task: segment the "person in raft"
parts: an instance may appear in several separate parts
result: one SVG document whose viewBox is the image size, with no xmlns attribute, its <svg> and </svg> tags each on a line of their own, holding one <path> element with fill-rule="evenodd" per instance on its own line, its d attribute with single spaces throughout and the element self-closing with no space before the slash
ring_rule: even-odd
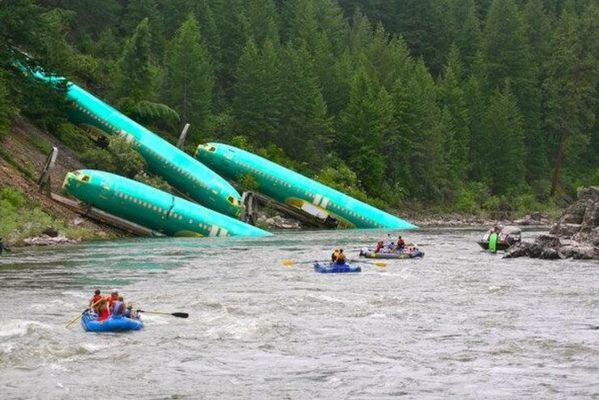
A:
<svg viewBox="0 0 599 400">
<path fill-rule="evenodd" d="M 96 308 L 98 316 L 97 321 L 103 321 L 109 318 L 110 314 L 108 305 L 108 301 L 104 298 L 100 300 L 100 301 Z"/>
<path fill-rule="evenodd" d="M 380 241 L 378 241 L 374 250 L 375 253 L 377 253 L 384 249 L 384 243 L 381 239 Z"/>
<path fill-rule="evenodd" d="M 9 248 L 4 245 L 3 240 L 4 239 L 0 238 L 0 254 L 2 254 L 3 250 L 8 251 L 6 252 L 11 252 L 11 250 Z"/>
<path fill-rule="evenodd" d="M 336 262 L 339 255 L 339 250 L 337 249 L 335 249 L 331 255 L 331 262 Z"/>
<path fill-rule="evenodd" d="M 101 294 L 101 293 L 100 289 L 96 289 L 93 296 L 90 298 L 89 307 L 91 308 L 95 307 L 95 306 L 103 297 Z"/>
<path fill-rule="evenodd" d="M 119 296 L 116 298 L 118 299 L 113 301 L 110 305 L 110 312 L 111 316 L 120 317 L 118 316 L 123 316 L 125 312 L 125 305 L 123 296 Z"/>
<path fill-rule="evenodd" d="M 124 317 L 132 319 L 138 319 L 138 315 L 137 314 L 133 308 L 133 304 L 131 303 L 129 303 L 126 308 L 124 315 Z"/>
<path fill-rule="evenodd" d="M 345 264 L 346 260 L 345 256 L 343 252 L 343 249 L 339 249 L 338 252 L 335 263 L 338 264 L 342 265 Z"/>
<path fill-rule="evenodd" d="M 108 302 L 109 306 L 111 306 L 113 302 L 118 301 L 119 294 L 117 289 L 113 289 L 110 295 L 106 297 L 106 299 Z"/>
<path fill-rule="evenodd" d="M 400 234 L 396 243 L 396 247 L 397 251 L 402 251 L 405 247 L 405 242 Z"/>
</svg>

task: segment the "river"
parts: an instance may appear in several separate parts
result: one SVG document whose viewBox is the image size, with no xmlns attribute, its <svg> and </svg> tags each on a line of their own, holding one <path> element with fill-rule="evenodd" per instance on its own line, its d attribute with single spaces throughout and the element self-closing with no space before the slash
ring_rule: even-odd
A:
<svg viewBox="0 0 599 400">
<path fill-rule="evenodd" d="M 197 239 L 165 238 L 105 241 L 64 247 L 19 249 L 0 258 L 0 399 L 109 399 L 128 398 L 163 399 L 389 399 L 399 397 L 421 399 L 498 399 L 599 398 L 599 265 L 596 261 L 507 259 L 481 251 L 476 242 L 483 229 L 429 228 L 407 233 L 403 236 L 426 252 L 424 259 L 389 261 L 382 267 L 364 263 L 360 274 L 316 274 L 309 261 L 328 258 L 332 249 L 340 245 L 353 260 L 361 247 L 374 243 L 382 231 L 338 231 L 283 233 L 265 239 Z M 64 325 L 81 312 L 96 286 L 107 294 L 114 286 L 140 309 L 168 312 L 189 312 L 189 319 L 144 313 L 145 328 L 140 332 L 97 334 L 84 332 L 78 321 L 67 329 Z M 293 266 L 281 265 L 286 258 L 296 262 Z M 539 232 L 524 232 L 525 240 Z"/>
</svg>

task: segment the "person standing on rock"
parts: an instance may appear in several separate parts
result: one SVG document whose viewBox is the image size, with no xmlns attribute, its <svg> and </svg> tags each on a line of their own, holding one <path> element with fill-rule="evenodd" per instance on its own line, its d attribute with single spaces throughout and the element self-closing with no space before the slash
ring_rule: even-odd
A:
<svg viewBox="0 0 599 400">
<path fill-rule="evenodd" d="M 8 251 L 6 252 L 11 252 L 11 250 L 3 244 L 3 240 L 4 239 L 0 238 L 0 254 L 2 254 L 3 250 Z"/>
<path fill-rule="evenodd" d="M 491 252 L 492 253 L 496 253 L 497 249 L 498 230 L 497 228 L 493 229 L 493 230 L 489 236 L 488 243 L 488 248 Z"/>
</svg>

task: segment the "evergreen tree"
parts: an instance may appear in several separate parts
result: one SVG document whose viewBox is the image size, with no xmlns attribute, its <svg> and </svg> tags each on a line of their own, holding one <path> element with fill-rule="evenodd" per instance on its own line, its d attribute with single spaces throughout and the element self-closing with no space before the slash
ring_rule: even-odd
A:
<svg viewBox="0 0 599 400">
<path fill-rule="evenodd" d="M 491 97 L 483 122 L 486 135 L 484 144 L 486 149 L 485 175 L 488 180 L 493 194 L 503 194 L 520 189 L 525 182 L 525 170 L 524 159 L 526 152 L 524 144 L 524 134 L 522 126 L 522 119 L 518 110 L 516 98 L 511 92 L 508 84 L 502 91 L 496 91 Z"/>
<path fill-rule="evenodd" d="M 151 34 L 151 45 L 153 53 L 155 57 L 160 57 L 164 51 L 166 42 L 165 37 L 163 21 L 159 12 L 158 7 L 157 0 L 128 0 L 123 12 L 123 30 L 128 33 L 134 30 L 139 23 L 146 18 L 148 19 L 149 27 Z"/>
<path fill-rule="evenodd" d="M 323 163 L 327 148 L 331 141 L 332 126 L 314 68 L 313 60 L 307 49 L 302 46 L 298 48 L 289 45 L 283 50 L 282 63 L 282 92 L 284 96 L 281 102 L 281 129 L 274 142 L 288 154 L 295 154 L 300 161 L 306 162 L 309 169 L 319 170 Z"/>
<path fill-rule="evenodd" d="M 439 201 L 446 198 L 446 191 L 449 185 L 446 179 L 448 175 L 447 167 L 444 162 L 443 146 L 444 142 L 444 128 L 441 124 L 442 120 L 442 114 L 436 103 L 435 84 L 421 59 L 415 64 L 413 71 L 407 79 L 396 82 L 393 93 L 395 116 L 398 129 L 397 134 L 389 137 L 389 142 L 386 147 L 390 163 L 387 172 L 392 187 L 401 188 L 411 197 L 417 198 L 428 201 Z"/>
<path fill-rule="evenodd" d="M 480 23 L 477 16 L 475 2 L 474 0 L 451 0 L 449 6 L 452 36 L 455 44 L 459 51 L 464 64 L 465 73 L 469 71 L 471 66 L 474 62 L 481 45 L 481 40 Z"/>
<path fill-rule="evenodd" d="M 265 42 L 261 55 L 253 40 L 249 40 L 240 59 L 237 74 L 237 81 L 235 89 L 235 97 L 233 101 L 233 115 L 235 119 L 235 133 L 249 136 L 255 143 L 265 146 L 274 141 L 279 132 L 281 95 L 280 90 L 280 69 L 278 57 L 274 48 L 270 41 Z"/>
<path fill-rule="evenodd" d="M 180 113 L 183 123 L 190 123 L 194 139 L 199 140 L 201 134 L 206 132 L 211 114 L 212 98 L 212 92 L 214 84 L 214 77 L 208 49 L 202 39 L 196 19 L 193 15 L 189 15 L 187 19 L 178 30 L 170 46 L 168 61 L 166 68 L 165 93 L 169 103 Z"/>
<path fill-rule="evenodd" d="M 366 191 L 375 196 L 380 196 L 381 194 L 386 162 L 383 152 L 383 143 L 393 130 L 394 123 L 392 98 L 385 89 L 370 78 L 368 73 L 362 68 L 355 75 L 351 85 L 349 102 L 346 108 L 340 115 L 340 121 L 338 147 L 343 158 L 357 175 Z"/>
<path fill-rule="evenodd" d="M 595 114 L 597 103 L 597 86 L 599 82 L 599 70 L 597 66 L 599 61 L 599 17 L 596 8 L 589 8 L 589 12 L 582 19 L 567 10 L 562 13 L 555 32 L 552 56 L 548 65 L 548 77 L 545 85 L 547 89 L 546 112 L 545 124 L 553 135 L 554 170 L 551 191 L 554 195 L 560 186 L 562 161 L 565 157 L 571 166 L 575 165 L 592 141 L 591 136 L 595 123 Z"/>
<path fill-rule="evenodd" d="M 462 86 L 462 76 L 461 65 L 457 48 L 453 46 L 450 51 L 447 63 L 443 72 L 441 81 L 439 83 L 439 89 L 438 102 L 443 111 L 446 131 L 445 148 L 445 152 L 449 169 L 452 174 L 453 182 L 457 181 L 461 182 L 465 181 L 469 167 L 470 145 L 470 120 Z"/>
<path fill-rule="evenodd" d="M 483 48 L 485 64 L 487 69 L 488 92 L 503 87 L 505 80 L 509 80 L 523 117 L 523 128 L 526 133 L 527 155 L 527 169 L 530 173 L 530 179 L 536 179 L 542 173 L 545 165 L 543 152 L 538 150 L 542 143 L 540 136 L 540 107 L 541 101 L 540 94 L 537 84 L 537 79 L 528 48 L 523 21 L 514 0 L 493 0 L 489 9 L 485 27 Z"/>
<path fill-rule="evenodd" d="M 121 100 L 122 104 L 144 100 L 150 100 L 154 98 L 155 92 L 155 70 L 152 64 L 151 47 L 150 49 L 151 36 L 148 19 L 146 18 L 139 23 L 130 39 L 126 44 L 121 58 L 118 64 L 118 72 L 116 94 L 119 98 L 127 100 Z M 129 108 L 125 105 L 125 109 Z"/>
</svg>

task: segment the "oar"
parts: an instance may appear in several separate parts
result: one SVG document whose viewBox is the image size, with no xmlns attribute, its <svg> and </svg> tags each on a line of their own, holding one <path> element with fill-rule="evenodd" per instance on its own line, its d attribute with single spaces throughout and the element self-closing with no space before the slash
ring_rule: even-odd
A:
<svg viewBox="0 0 599 400">
<path fill-rule="evenodd" d="M 300 261 L 298 262 L 291 259 L 285 259 L 281 261 L 283 266 L 285 266 L 290 267 L 294 265 L 307 264 L 312 264 L 318 262 L 328 262 L 326 261 Z"/>
<path fill-rule="evenodd" d="M 147 311 L 138 309 L 137 312 L 153 314 L 170 315 L 181 318 L 188 318 L 190 314 L 186 313 L 180 312 L 171 313 L 155 311 Z"/>
<path fill-rule="evenodd" d="M 83 312 L 72 320 L 68 322 L 65 328 L 67 328 L 83 315 L 83 314 L 91 309 L 97 305 L 103 298 L 101 298 L 101 299 L 95 302 L 90 308 L 86 308 Z"/>
</svg>

